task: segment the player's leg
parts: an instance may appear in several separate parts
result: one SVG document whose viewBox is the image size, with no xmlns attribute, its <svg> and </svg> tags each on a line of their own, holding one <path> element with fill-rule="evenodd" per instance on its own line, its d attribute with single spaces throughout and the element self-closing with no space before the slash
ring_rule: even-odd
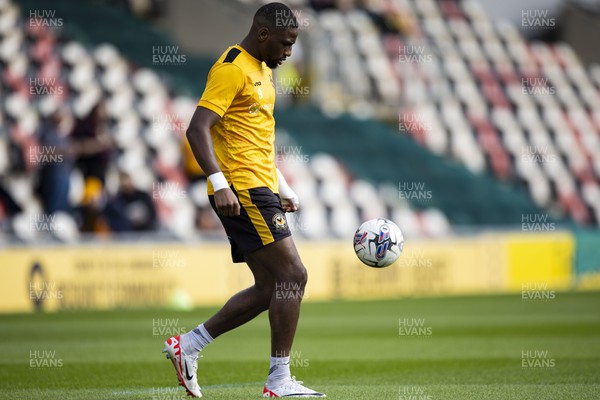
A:
<svg viewBox="0 0 600 400">
<path fill-rule="evenodd" d="M 275 284 L 269 307 L 269 317 L 271 329 L 271 360 L 268 378 L 263 393 L 265 397 L 325 397 L 325 395 L 307 388 L 290 376 L 290 353 L 299 319 L 300 307 L 307 280 L 307 273 L 298 253 L 292 237 L 288 236 L 245 256 L 248 265 L 255 266 L 260 266 L 273 275 Z"/>
<path fill-rule="evenodd" d="M 194 397 L 201 397 L 201 391 L 197 381 L 197 367 L 198 353 L 216 337 L 249 321 L 268 308 L 271 300 L 274 286 L 274 278 L 271 273 L 256 265 L 249 266 L 255 278 L 255 285 L 236 294 L 214 315 L 204 323 L 186 334 L 174 336 L 166 341 L 163 351 L 172 362 L 175 367 L 180 384 Z"/>
<path fill-rule="evenodd" d="M 254 285 L 235 294 L 219 311 L 197 328 L 201 330 L 206 330 L 208 342 L 227 332 L 240 326 L 251 320 L 265 310 L 270 309 L 269 315 L 272 331 L 272 344 L 271 348 L 272 356 L 288 356 L 292 345 L 299 316 L 301 298 L 306 282 L 306 271 L 290 236 L 277 242 L 272 243 L 244 257 L 256 281 Z M 201 334 L 192 331 L 182 336 L 182 345 L 187 352 L 200 351 L 206 345 Z"/>
<path fill-rule="evenodd" d="M 264 311 L 268 309 L 270 304 L 275 284 L 275 280 L 272 274 L 258 264 L 248 264 L 254 276 L 255 283 L 253 286 L 241 291 L 229 299 L 225 305 L 215 314 L 204 323 L 204 326 L 213 338 L 217 337 L 248 322 Z"/>
<path fill-rule="evenodd" d="M 172 361 L 177 373 L 179 381 L 193 396 L 201 397 L 196 374 L 198 353 L 218 336 L 247 322 L 268 308 L 272 295 L 273 279 L 268 272 L 258 268 L 251 267 L 256 282 L 254 286 L 236 294 L 211 318 L 191 331 L 168 339 L 163 350 Z M 251 201 L 246 203 L 242 201 L 240 215 L 236 217 L 227 217 L 218 215 L 230 240 L 233 262 L 243 262 L 245 253 L 250 249 L 260 248 L 262 244 L 262 237 L 258 234 L 250 217 L 244 206 L 252 205 Z M 210 205 L 216 210 L 213 196 L 209 196 Z"/>
<path fill-rule="evenodd" d="M 295 334 L 300 312 L 300 306 L 307 279 L 306 269 L 301 261 L 291 236 L 266 246 L 245 256 L 247 263 L 255 268 L 262 268 L 270 274 L 274 280 L 273 290 L 269 306 L 269 317 L 271 328 L 271 357 L 285 357 L 289 356 Z"/>
</svg>

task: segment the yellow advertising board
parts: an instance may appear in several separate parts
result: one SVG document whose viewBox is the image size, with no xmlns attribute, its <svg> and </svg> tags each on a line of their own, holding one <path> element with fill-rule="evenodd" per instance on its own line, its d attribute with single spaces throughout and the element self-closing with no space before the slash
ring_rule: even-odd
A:
<svg viewBox="0 0 600 400">
<path fill-rule="evenodd" d="M 29 248 L 10 249 L 0 252 L 2 269 L 0 310 L 4 312 L 28 311 L 40 306 L 47 310 L 88 308 L 95 309 L 111 309 L 123 307 L 162 307 L 174 304 L 216 304 L 228 298 L 233 291 L 251 284 L 253 275 L 242 265 L 232 263 L 226 246 L 180 245 L 159 244 L 133 245 L 108 244 L 104 245 L 69 247 Z"/>
<path fill-rule="evenodd" d="M 573 282 L 574 255 L 575 239 L 571 234 L 564 232 L 546 232 L 548 233 L 528 234 L 523 233 L 515 234 L 509 234 L 503 238 L 506 245 L 507 269 L 506 268 L 508 286 L 506 290 L 526 290 L 534 288 L 547 286 L 552 289 L 564 290 L 570 288 Z"/>
<path fill-rule="evenodd" d="M 0 250 L 0 265 L 2 277 L 0 281 L 0 312 L 29 312 L 39 309 L 49 311 L 75 309 L 111 309 L 129 307 L 205 306 L 222 304 L 236 292 L 253 284 L 253 278 L 245 264 L 232 264 L 228 243 L 198 244 L 107 244 L 31 248 L 23 247 Z M 401 258 L 393 265 L 382 269 L 370 268 L 360 263 L 348 242 L 298 242 L 299 251 L 309 273 L 309 282 L 304 297 L 307 301 L 339 299 L 366 299 L 492 293 L 519 290 L 524 282 L 543 282 L 550 288 L 560 289 L 568 287 L 571 280 L 573 241 L 569 234 L 553 233 L 549 234 L 491 234 L 474 237 L 437 240 L 407 241 Z"/>
</svg>

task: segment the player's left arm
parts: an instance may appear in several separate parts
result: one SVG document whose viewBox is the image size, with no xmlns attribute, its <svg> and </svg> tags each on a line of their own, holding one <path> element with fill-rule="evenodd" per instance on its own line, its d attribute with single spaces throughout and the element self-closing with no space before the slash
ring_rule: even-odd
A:
<svg viewBox="0 0 600 400">
<path fill-rule="evenodd" d="M 279 194 L 281 198 L 282 206 L 285 212 L 294 212 L 298 210 L 299 206 L 299 200 L 297 194 L 293 190 L 288 184 L 285 178 L 279 169 L 277 167 L 277 171 L 279 183 Z"/>
</svg>

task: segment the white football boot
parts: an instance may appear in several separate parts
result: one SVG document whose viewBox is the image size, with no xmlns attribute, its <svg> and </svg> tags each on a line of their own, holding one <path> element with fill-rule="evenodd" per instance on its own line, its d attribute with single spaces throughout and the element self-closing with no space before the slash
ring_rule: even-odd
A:
<svg viewBox="0 0 600 400">
<path fill-rule="evenodd" d="M 263 397 L 326 397 L 326 395 L 312 390 L 302 385 L 303 381 L 296 381 L 294 376 L 288 380 L 277 386 L 271 387 L 265 386 L 263 390 Z"/>
<path fill-rule="evenodd" d="M 167 353 L 166 357 L 171 360 L 176 370 L 180 385 L 184 387 L 189 395 L 193 397 L 202 397 L 201 390 L 197 382 L 197 365 L 198 355 L 188 355 L 184 353 L 180 346 L 180 336 L 178 335 L 168 339 L 165 343 L 162 353 Z"/>
</svg>

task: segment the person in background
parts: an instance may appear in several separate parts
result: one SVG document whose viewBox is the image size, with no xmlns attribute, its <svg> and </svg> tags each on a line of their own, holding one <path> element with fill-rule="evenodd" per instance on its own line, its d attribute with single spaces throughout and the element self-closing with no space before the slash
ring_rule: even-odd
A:
<svg viewBox="0 0 600 400">
<path fill-rule="evenodd" d="M 12 196 L 3 186 L 0 181 L 0 229 L 7 231 L 9 230 L 11 219 L 16 215 L 22 212 L 21 206 L 16 202 Z"/>
<path fill-rule="evenodd" d="M 39 178 L 39 193 L 46 213 L 51 214 L 62 211 L 68 213 L 71 209 L 69 202 L 70 176 L 74 166 L 75 147 L 70 135 L 73 122 L 70 113 L 64 108 L 58 108 L 42 125 L 39 137 L 40 145 L 44 149 L 50 149 L 48 155 L 40 157 Z"/>
<path fill-rule="evenodd" d="M 103 211 L 106 203 L 106 194 L 102 183 L 97 177 L 90 177 L 85 180 L 84 186 L 83 197 L 80 205 L 76 208 L 81 232 L 88 232 L 106 236 L 110 232 L 103 215 Z"/>
<path fill-rule="evenodd" d="M 136 188 L 133 183 L 131 176 L 127 172 L 119 171 L 119 189 L 115 196 L 108 201 L 104 212 L 108 225 L 112 231 L 117 232 L 142 231 L 148 231 L 155 230 L 157 226 L 157 213 L 150 195 L 147 193 Z"/>
<path fill-rule="evenodd" d="M 77 166 L 82 172 L 85 178 L 94 177 L 100 180 L 104 185 L 106 172 L 114 147 L 114 142 L 107 126 L 107 117 L 104 104 L 99 102 L 90 112 L 87 116 L 76 121 L 72 136 L 78 156 L 77 161 Z"/>
</svg>

